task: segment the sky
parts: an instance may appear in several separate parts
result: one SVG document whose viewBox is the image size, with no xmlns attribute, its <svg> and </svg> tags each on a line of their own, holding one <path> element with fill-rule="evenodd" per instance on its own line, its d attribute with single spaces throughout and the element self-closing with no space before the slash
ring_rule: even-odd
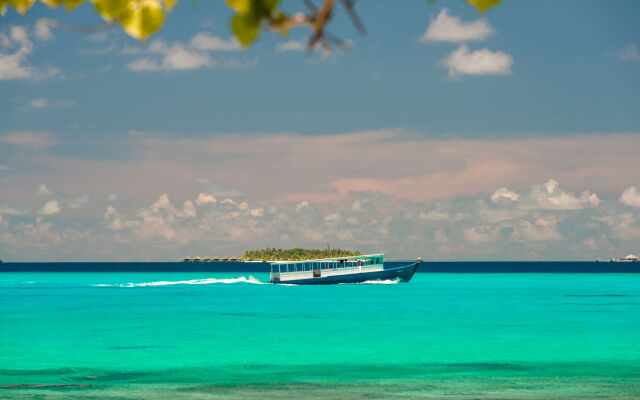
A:
<svg viewBox="0 0 640 400">
<path fill-rule="evenodd" d="M 553 0 L 507 1 L 481 15 L 461 0 L 387 2 L 378 0 L 357 3 L 356 9 L 368 32 L 361 36 L 340 8 L 327 30 L 352 44 L 348 52 L 337 48 L 328 56 L 306 51 L 307 29 L 293 29 L 287 37 L 264 30 L 253 47 L 243 50 L 229 33 L 230 11 L 222 1 L 193 2 L 181 0 L 169 16 L 162 30 L 142 44 L 116 28 L 88 34 L 54 28 L 48 20 L 84 27 L 103 23 L 88 3 L 68 13 L 37 4 L 23 17 L 10 9 L 0 20 L 0 258 L 6 261 L 173 261 L 185 256 L 241 256 L 246 248 L 339 247 L 368 252 L 384 252 L 389 259 L 460 260 L 590 260 L 640 253 L 640 27 L 638 1 Z M 303 11 L 301 1 L 283 1 L 282 8 L 288 12 Z"/>
</svg>

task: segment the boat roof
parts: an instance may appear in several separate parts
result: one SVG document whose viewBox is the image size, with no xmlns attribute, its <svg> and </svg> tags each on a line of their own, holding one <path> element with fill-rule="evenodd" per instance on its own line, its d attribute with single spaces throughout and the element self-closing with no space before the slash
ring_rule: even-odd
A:
<svg viewBox="0 0 640 400">
<path fill-rule="evenodd" d="M 288 261 L 282 260 L 272 261 L 268 261 L 273 264 L 278 263 L 300 263 L 313 262 L 334 261 L 354 259 L 358 259 L 370 257 L 375 257 L 384 256 L 384 253 L 378 254 L 372 254 L 353 256 L 338 257 L 334 258 L 312 259 L 302 260 Z"/>
</svg>

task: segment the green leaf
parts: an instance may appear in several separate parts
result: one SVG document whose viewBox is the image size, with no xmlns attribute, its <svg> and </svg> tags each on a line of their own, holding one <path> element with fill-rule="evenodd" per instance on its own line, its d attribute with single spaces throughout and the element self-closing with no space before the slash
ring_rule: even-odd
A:
<svg viewBox="0 0 640 400">
<path fill-rule="evenodd" d="M 139 40 L 145 41 L 147 37 L 158 31 L 162 27 L 164 20 L 164 11 L 162 6 L 158 0 L 140 0 L 129 5 L 131 7 L 120 16 L 120 22 L 124 30 L 131 36 Z"/>
<path fill-rule="evenodd" d="M 226 0 L 227 5 L 239 14 L 245 14 L 249 12 L 251 8 L 252 4 L 252 0 Z"/>
<path fill-rule="evenodd" d="M 117 18 L 125 12 L 132 2 L 131 0 L 94 0 L 93 2 L 96 10 L 106 21 L 111 21 Z"/>
<path fill-rule="evenodd" d="M 263 6 L 266 10 L 267 11 L 267 15 L 272 15 L 273 13 L 276 9 L 279 3 L 279 0 L 262 0 L 262 4 Z"/>
<path fill-rule="evenodd" d="M 165 6 L 167 10 L 171 11 L 175 5 L 178 1 L 179 0 L 164 0 Z"/>
<path fill-rule="evenodd" d="M 18 11 L 22 15 L 26 14 L 27 10 L 33 5 L 34 1 L 35 0 L 9 0 L 8 3 L 10 5 Z"/>
<path fill-rule="evenodd" d="M 253 13 L 249 13 L 245 14 L 236 14 L 231 21 L 231 29 L 237 38 L 244 47 L 247 47 L 256 40 L 259 35 L 261 20 L 260 16 Z"/>
<path fill-rule="evenodd" d="M 64 1 L 66 10 L 69 11 L 73 10 L 75 8 L 79 5 L 85 2 L 87 0 L 66 0 Z"/>
<path fill-rule="evenodd" d="M 482 13 L 490 8 L 495 6 L 501 2 L 501 0 L 466 0 L 467 2 L 468 3 L 475 7 L 478 11 Z"/>
<path fill-rule="evenodd" d="M 46 5 L 51 8 L 56 8 L 62 4 L 64 0 L 39 0 Z"/>
</svg>

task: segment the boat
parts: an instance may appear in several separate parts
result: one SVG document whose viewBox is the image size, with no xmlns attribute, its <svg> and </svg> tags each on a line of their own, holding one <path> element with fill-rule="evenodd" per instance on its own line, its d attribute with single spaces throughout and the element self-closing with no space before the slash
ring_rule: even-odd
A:
<svg viewBox="0 0 640 400">
<path fill-rule="evenodd" d="M 318 284 L 360 283 L 370 281 L 398 280 L 402 282 L 409 282 L 421 262 L 420 258 L 415 262 L 399 267 L 385 267 L 383 263 L 384 254 L 371 254 L 365 255 L 297 261 L 271 261 L 270 282 L 277 284 L 293 284 L 297 285 Z"/>
<path fill-rule="evenodd" d="M 640 260 L 639 259 L 636 255 L 632 254 L 628 254 L 627 256 L 620 258 L 602 259 L 598 259 L 595 261 L 600 262 L 637 262 Z"/>
</svg>

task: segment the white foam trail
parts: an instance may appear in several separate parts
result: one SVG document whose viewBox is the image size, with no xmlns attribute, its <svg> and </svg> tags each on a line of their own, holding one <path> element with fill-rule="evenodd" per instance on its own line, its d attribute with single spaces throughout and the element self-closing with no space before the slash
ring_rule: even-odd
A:
<svg viewBox="0 0 640 400">
<path fill-rule="evenodd" d="M 259 284 L 266 284 L 269 282 L 262 282 L 252 276 L 246 277 L 243 276 L 238 278 L 213 278 L 199 279 L 175 281 L 162 281 L 144 282 L 136 283 L 132 282 L 124 284 L 115 285 L 103 284 L 96 284 L 91 286 L 116 286 L 129 288 L 134 287 L 159 286 L 182 285 L 200 285 L 215 284 L 219 283 L 224 284 L 242 283 Z"/>
<path fill-rule="evenodd" d="M 384 285 L 395 284 L 399 283 L 399 280 L 393 280 L 387 279 L 389 280 L 375 280 L 365 281 L 358 284 L 377 284 Z"/>
</svg>

